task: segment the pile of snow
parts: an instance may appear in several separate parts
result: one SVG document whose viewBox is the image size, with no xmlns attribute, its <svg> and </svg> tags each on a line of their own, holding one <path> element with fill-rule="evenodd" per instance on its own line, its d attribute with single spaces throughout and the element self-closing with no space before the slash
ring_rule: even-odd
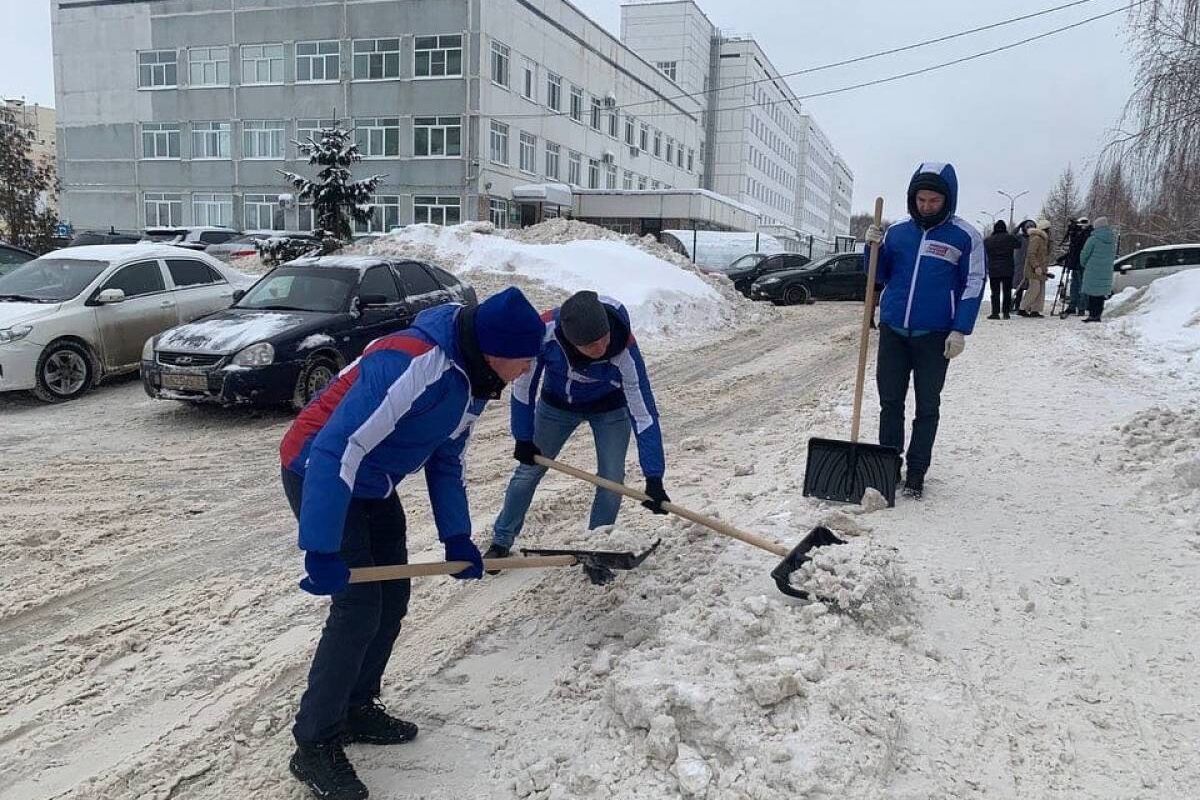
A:
<svg viewBox="0 0 1200 800">
<path fill-rule="evenodd" d="M 1185 366 L 1200 371 L 1200 268 L 1157 279 L 1145 287 L 1127 289 L 1113 298 L 1108 305 L 1107 313 L 1110 319 L 1118 322 L 1120 329 L 1132 334 L 1166 354 L 1178 354 Z"/>
<path fill-rule="evenodd" d="M 1200 406 L 1177 410 L 1161 407 L 1154 407 L 1139 413 L 1119 429 L 1122 449 L 1118 460 L 1123 474 L 1131 476 L 1144 475 L 1143 490 L 1172 510 L 1188 515 L 1200 509 Z"/>
</svg>

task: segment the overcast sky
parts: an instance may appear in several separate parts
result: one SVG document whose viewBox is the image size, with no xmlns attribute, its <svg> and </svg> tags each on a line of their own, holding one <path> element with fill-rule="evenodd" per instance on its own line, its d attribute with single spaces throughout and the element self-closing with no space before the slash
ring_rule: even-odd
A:
<svg viewBox="0 0 1200 800">
<path fill-rule="evenodd" d="M 923 160 L 952 161 L 958 169 L 962 190 L 958 213 L 973 222 L 1008 206 L 997 190 L 1031 193 L 1018 202 L 1017 216 L 1037 214 L 1044 196 L 1068 162 L 1089 175 L 1095 155 L 1117 123 L 1133 84 L 1122 13 L 1056 36 L 951 68 L 889 84 L 805 102 L 855 173 L 854 211 L 868 210 L 877 194 L 885 197 L 885 215 L 893 219 L 903 215 L 904 191 L 913 168 Z M 780 72 L 786 73 L 955 32 L 1063 4 L 1066 0 L 1009 0 L 1003 4 L 956 0 L 843 0 L 835 4 L 804 0 L 699 0 L 713 24 L 727 32 L 755 36 Z M 803 95 L 918 69 L 1026 38 L 1121 6 L 1121 0 L 1095 0 L 1081 6 L 940 45 L 792 79 L 794 92 Z M 0 0 L 0 93 L 50 105 L 54 102 L 48 0 Z M 620 12 L 618 0 L 574 0 L 576 5 L 618 36 Z"/>
</svg>

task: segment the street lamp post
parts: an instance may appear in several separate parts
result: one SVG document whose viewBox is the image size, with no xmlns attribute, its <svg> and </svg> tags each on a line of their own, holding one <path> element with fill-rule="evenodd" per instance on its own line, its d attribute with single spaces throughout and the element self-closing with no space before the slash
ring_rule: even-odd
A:
<svg viewBox="0 0 1200 800">
<path fill-rule="evenodd" d="M 1014 223 L 1015 203 L 1017 199 L 1030 192 L 1027 190 L 1015 195 L 999 190 L 998 193 L 1010 200 L 1009 215 L 1009 229 L 1013 227 Z"/>
</svg>

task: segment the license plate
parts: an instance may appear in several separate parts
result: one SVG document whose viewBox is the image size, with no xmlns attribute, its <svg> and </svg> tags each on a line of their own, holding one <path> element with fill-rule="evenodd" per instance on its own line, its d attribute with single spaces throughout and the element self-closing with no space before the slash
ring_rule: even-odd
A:
<svg viewBox="0 0 1200 800">
<path fill-rule="evenodd" d="M 208 388 L 207 376 L 203 374 L 191 374 L 167 373 L 162 376 L 162 388 L 169 390 L 207 392 Z"/>
</svg>

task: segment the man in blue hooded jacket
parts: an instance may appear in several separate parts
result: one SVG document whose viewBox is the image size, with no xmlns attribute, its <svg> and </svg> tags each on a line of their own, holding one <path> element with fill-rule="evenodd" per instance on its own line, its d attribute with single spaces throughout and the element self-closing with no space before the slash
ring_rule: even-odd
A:
<svg viewBox="0 0 1200 800">
<path fill-rule="evenodd" d="M 617 300 L 599 297 L 595 291 L 581 291 L 569 297 L 560 308 L 545 312 L 544 342 L 532 369 L 513 384 L 511 407 L 512 432 L 516 443 L 513 457 L 519 462 L 510 482 L 503 507 L 493 527 L 493 542 L 486 557 L 506 557 L 521 530 L 537 486 L 547 470 L 533 460 L 537 454 L 555 458 L 576 428 L 583 423 L 591 427 L 597 450 L 597 472 L 603 478 L 622 483 L 632 423 L 649 500 L 642 503 L 654 513 L 667 514 L 660 504 L 670 501 L 663 487 L 665 463 L 659 417 L 643 358 L 632 333 L 628 312 Z M 605 489 L 597 489 L 591 510 L 589 530 L 614 524 L 622 497 Z"/>
<path fill-rule="evenodd" d="M 471 566 L 453 577 L 467 579 L 482 577 L 482 555 L 471 539 L 471 525 L 463 472 L 463 456 L 473 424 L 489 400 L 498 398 L 505 384 L 527 371 L 541 348 L 546 326 L 521 292 L 512 287 L 476 306 L 443 305 L 420 313 L 410 329 L 378 339 L 301 412 L 284 437 L 280 449 L 284 492 L 299 521 L 299 547 L 305 551 L 306 578 L 299 584 L 306 592 L 332 596 L 329 614 L 312 663 L 293 730 L 298 745 L 289 765 L 293 774 L 324 800 L 361 800 L 369 794 L 344 753 L 344 743 L 399 744 L 416 737 L 417 726 L 388 714 L 379 702 L 381 678 L 408 607 L 410 581 L 349 584 L 349 568 L 407 563 L 405 516 L 394 488 L 405 477 L 423 468 L 436 527 L 448 561 L 470 562 Z"/>
<path fill-rule="evenodd" d="M 959 186 L 953 165 L 943 163 L 923 163 L 913 175 L 906 195 L 910 220 L 891 225 L 884 236 L 873 224 L 866 235 L 867 243 L 881 242 L 876 283 L 885 286 L 880 303 L 880 335 L 877 366 L 877 383 L 880 401 L 880 443 L 903 452 L 905 402 L 911 377 L 916 397 L 916 410 L 907 455 L 907 467 L 903 495 L 919 499 L 922 495 L 940 417 L 940 398 L 950 360 L 961 354 L 978 316 L 986 278 L 985 247 L 978 231 L 955 214 Z"/>
</svg>

